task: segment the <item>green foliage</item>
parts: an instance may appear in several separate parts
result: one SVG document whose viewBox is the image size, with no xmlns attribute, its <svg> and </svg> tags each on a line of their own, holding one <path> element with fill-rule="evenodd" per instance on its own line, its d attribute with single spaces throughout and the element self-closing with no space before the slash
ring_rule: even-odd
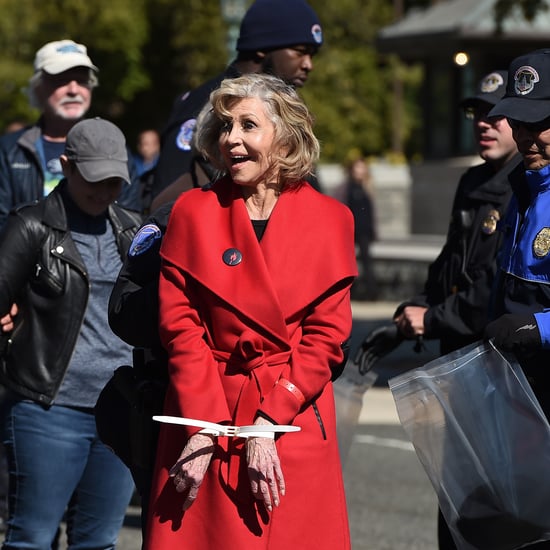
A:
<svg viewBox="0 0 550 550">
<path fill-rule="evenodd" d="M 6 83 L 0 90 L 0 104 L 13 106 L 0 114 L 0 124 L 5 125 L 9 120 L 17 117 L 31 120 L 37 115 L 24 105 L 21 93 L 33 71 L 32 63 L 36 50 L 49 41 L 69 38 L 87 45 L 91 58 L 100 69 L 100 87 L 96 94 L 95 106 L 105 114 L 117 114 L 116 106 L 132 97 L 148 84 L 148 75 L 142 70 L 141 51 L 147 32 L 147 22 L 143 12 L 144 0 L 96 0 L 89 2 L 82 0 L 50 0 L 46 2 L 35 0 L 0 0 L 0 9 L 3 16 L 0 21 L 0 81 Z"/>
<path fill-rule="evenodd" d="M 501 31 L 504 20 L 513 12 L 514 8 L 519 8 L 524 18 L 528 21 L 532 21 L 540 11 L 546 11 L 548 7 L 546 0 L 497 0 L 494 7 L 495 19 L 497 25 L 497 29 Z"/>
<path fill-rule="evenodd" d="M 146 127 L 162 128 L 177 96 L 219 73 L 228 63 L 226 47 L 227 25 L 222 19 L 219 0 L 25 0 L 0 0 L 0 129 L 15 118 L 33 121 L 37 115 L 28 106 L 23 90 L 32 74 L 32 63 L 36 50 L 48 41 L 69 38 L 86 45 L 93 61 L 99 68 L 100 85 L 94 92 L 92 115 L 106 116 L 122 126 L 131 145 L 138 131 Z M 413 155 L 415 148 L 410 139 L 416 129 L 418 116 L 415 95 L 421 76 L 417 68 L 404 66 L 394 58 L 377 54 L 375 42 L 378 30 L 394 19 L 394 3 L 387 0 L 340 0 L 332 2 L 309 0 L 321 19 L 325 36 L 325 44 L 315 59 L 315 68 L 307 85 L 301 92 L 316 117 L 316 130 L 322 143 L 324 161 L 342 162 L 349 150 L 358 148 L 369 154 L 381 155 L 396 149 L 396 142 Z M 395 96 L 398 82 L 404 85 L 405 111 L 398 117 Z M 423 2 L 406 2 L 405 7 Z"/>
<path fill-rule="evenodd" d="M 411 135 L 415 126 L 416 102 L 406 101 L 404 112 L 397 116 L 401 102 L 396 99 L 400 82 L 405 88 L 405 99 L 410 93 L 414 95 L 420 81 L 420 73 L 417 67 L 407 67 L 391 56 L 382 56 L 377 52 L 375 41 L 379 29 L 392 22 L 394 15 L 392 3 L 382 0 L 371 0 L 365 3 L 358 0 L 340 0 L 336 2 L 311 1 L 322 22 L 325 39 L 325 44 L 315 59 L 315 68 L 302 94 L 316 117 L 316 132 L 322 143 L 322 161 L 343 162 L 351 149 L 359 149 L 370 155 L 384 155 L 395 149 L 395 143 L 404 144 Z"/>
<path fill-rule="evenodd" d="M 121 121 L 131 144 L 140 129 L 151 127 L 161 129 L 167 120 L 174 101 L 178 95 L 197 86 L 220 72 L 228 63 L 225 45 L 226 27 L 221 17 L 219 0 L 146 0 L 144 13 L 149 25 L 148 33 L 144 40 L 142 51 L 142 66 L 149 79 L 147 87 L 136 94 L 126 106 L 126 111 Z"/>
</svg>

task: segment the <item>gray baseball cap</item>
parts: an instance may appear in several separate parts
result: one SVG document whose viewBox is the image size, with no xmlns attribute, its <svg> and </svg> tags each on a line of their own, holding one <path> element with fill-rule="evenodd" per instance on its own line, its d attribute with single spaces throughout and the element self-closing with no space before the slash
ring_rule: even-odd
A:
<svg viewBox="0 0 550 550">
<path fill-rule="evenodd" d="M 111 178 L 120 178 L 130 184 L 131 183 L 128 170 L 128 155 L 125 138 L 121 130 L 114 124 L 98 117 L 79 121 L 68 133 L 65 146 L 65 153 L 68 159 L 74 161 L 84 179 L 89 182 L 96 182 Z"/>
</svg>

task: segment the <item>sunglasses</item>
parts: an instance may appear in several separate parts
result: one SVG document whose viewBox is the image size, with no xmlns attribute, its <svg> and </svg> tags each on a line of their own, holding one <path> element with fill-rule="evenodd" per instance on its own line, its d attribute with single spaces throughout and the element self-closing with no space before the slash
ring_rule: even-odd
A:
<svg viewBox="0 0 550 550">
<path fill-rule="evenodd" d="M 534 133 L 539 133 L 545 130 L 550 129 L 550 117 L 537 122 L 530 123 L 516 120 L 511 118 L 507 118 L 508 124 L 514 131 L 522 127 L 529 132 Z"/>
</svg>

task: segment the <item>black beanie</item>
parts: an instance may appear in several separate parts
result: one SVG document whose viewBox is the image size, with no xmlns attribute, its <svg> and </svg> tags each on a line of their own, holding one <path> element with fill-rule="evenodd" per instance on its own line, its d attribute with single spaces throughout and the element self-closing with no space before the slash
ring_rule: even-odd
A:
<svg viewBox="0 0 550 550">
<path fill-rule="evenodd" d="M 323 41 L 321 25 L 317 16 L 311 7 L 303 0 L 256 0 L 247 11 L 241 23 L 240 32 L 236 47 L 238 51 L 264 51 L 296 45 L 312 45 L 317 47 L 321 46 Z"/>
</svg>

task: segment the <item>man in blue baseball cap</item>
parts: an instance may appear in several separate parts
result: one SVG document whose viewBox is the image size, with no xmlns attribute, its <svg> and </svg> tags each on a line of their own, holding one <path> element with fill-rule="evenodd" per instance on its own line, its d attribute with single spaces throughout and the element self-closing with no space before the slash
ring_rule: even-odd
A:
<svg viewBox="0 0 550 550">
<path fill-rule="evenodd" d="M 208 100 L 210 93 L 226 78 L 234 78 L 242 74 L 263 72 L 275 75 L 296 87 L 302 87 L 313 69 L 313 57 L 323 43 L 322 27 L 316 13 L 305 0 L 256 0 L 247 11 L 241 23 L 239 36 L 236 47 L 238 56 L 223 73 L 195 89 L 178 97 L 162 135 L 161 153 L 155 171 L 150 191 L 151 199 L 184 174 L 192 173 L 196 185 L 194 166 L 195 155 L 192 149 L 192 141 L 197 115 Z M 181 185 L 175 185 L 174 193 L 161 202 L 167 202 L 192 185 L 190 177 L 184 179 Z M 201 165 L 208 177 L 212 176 L 208 166 Z"/>
</svg>

